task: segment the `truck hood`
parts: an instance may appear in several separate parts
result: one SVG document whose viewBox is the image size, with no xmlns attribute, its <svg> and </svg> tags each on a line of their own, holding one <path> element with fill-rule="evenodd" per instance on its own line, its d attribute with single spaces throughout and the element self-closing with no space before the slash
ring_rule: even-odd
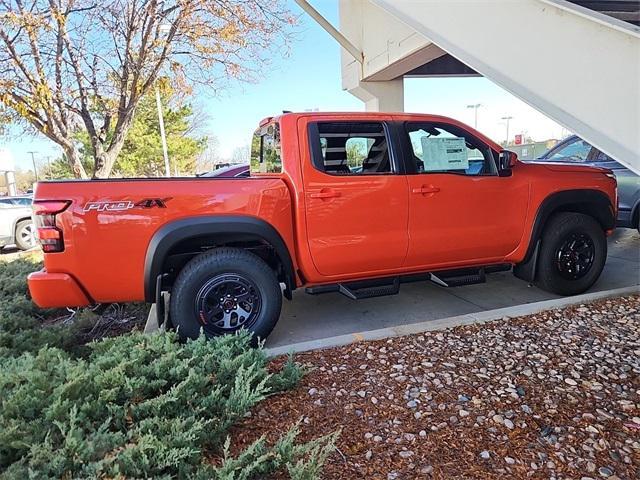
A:
<svg viewBox="0 0 640 480">
<path fill-rule="evenodd" d="M 527 162 L 543 166 L 547 169 L 551 171 L 558 172 L 571 172 L 576 173 L 580 172 L 589 173 L 610 174 L 613 173 L 611 169 L 601 167 L 584 165 L 576 165 L 561 163 L 539 162 Z"/>
</svg>

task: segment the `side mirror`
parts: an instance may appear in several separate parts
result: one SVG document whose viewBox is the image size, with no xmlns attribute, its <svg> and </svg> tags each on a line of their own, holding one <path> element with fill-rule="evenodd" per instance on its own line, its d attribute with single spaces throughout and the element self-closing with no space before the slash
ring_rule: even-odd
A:
<svg viewBox="0 0 640 480">
<path fill-rule="evenodd" d="M 514 152 L 506 150 L 502 150 L 499 155 L 498 168 L 500 176 L 507 176 L 511 175 L 511 170 L 517 163 L 517 154 Z"/>
</svg>

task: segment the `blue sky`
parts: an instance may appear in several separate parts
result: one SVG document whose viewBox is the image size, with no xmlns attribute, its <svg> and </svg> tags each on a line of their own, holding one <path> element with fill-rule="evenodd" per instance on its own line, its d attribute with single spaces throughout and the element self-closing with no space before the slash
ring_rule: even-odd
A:
<svg viewBox="0 0 640 480">
<path fill-rule="evenodd" d="M 286 110 L 299 111 L 316 108 L 323 111 L 360 111 L 364 109 L 363 103 L 341 88 L 339 47 L 333 39 L 307 16 L 303 14 L 298 30 L 297 41 L 291 44 L 289 54 L 283 58 L 277 55 L 261 80 L 254 84 L 234 84 L 214 97 L 202 91 L 194 101 L 207 113 L 208 122 L 199 129 L 202 134 L 217 136 L 222 156 L 229 156 L 234 148 L 248 144 L 250 136 L 260 119 Z M 450 79 L 405 79 L 405 111 L 443 114 L 473 125 L 473 111 L 465 107 L 469 104 L 482 103 L 478 116 L 478 129 L 497 141 L 504 141 L 507 127 L 499 118 L 511 115 L 510 135 L 526 132 L 536 139 L 558 138 L 568 133 L 558 125 L 486 79 L 482 78 L 454 78 Z M 47 156 L 57 157 L 60 153 L 56 145 L 43 138 L 23 136 L 16 140 L 0 143 L 0 149 L 8 149 L 19 167 L 23 169 L 31 168 L 31 158 L 28 152 L 35 151 L 39 162 L 44 163 Z M 334 24 L 338 25 L 337 1 L 314 1 L 314 6 Z M 291 0 L 291 11 L 298 13 L 302 10 Z"/>
</svg>

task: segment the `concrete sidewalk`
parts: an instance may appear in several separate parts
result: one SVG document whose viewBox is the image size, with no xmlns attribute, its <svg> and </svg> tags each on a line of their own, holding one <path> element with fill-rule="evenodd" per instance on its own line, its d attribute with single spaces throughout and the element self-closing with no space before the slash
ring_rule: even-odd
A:
<svg viewBox="0 0 640 480">
<path fill-rule="evenodd" d="M 282 316 L 266 343 L 266 347 L 274 348 L 336 336 L 412 324 L 535 302 L 559 298 L 517 279 L 509 271 L 488 275 L 487 283 L 453 288 L 443 288 L 428 282 L 402 284 L 399 295 L 354 301 L 336 293 L 313 296 L 305 294 L 303 290 L 295 292 L 293 302 L 284 301 Z M 596 292 L 640 285 L 640 236 L 636 230 L 619 229 L 609 240 L 609 256 L 602 275 L 590 292 Z"/>
</svg>

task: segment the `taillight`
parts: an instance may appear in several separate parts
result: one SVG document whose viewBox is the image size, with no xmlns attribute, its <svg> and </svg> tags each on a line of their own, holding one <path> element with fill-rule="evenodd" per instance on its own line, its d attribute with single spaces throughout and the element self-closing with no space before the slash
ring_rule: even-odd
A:
<svg viewBox="0 0 640 480">
<path fill-rule="evenodd" d="M 36 200 L 33 204 L 34 219 L 37 237 L 45 253 L 52 253 L 64 251 L 63 231 L 56 226 L 56 215 L 64 211 L 70 205 L 71 201 L 40 201 Z"/>
</svg>

